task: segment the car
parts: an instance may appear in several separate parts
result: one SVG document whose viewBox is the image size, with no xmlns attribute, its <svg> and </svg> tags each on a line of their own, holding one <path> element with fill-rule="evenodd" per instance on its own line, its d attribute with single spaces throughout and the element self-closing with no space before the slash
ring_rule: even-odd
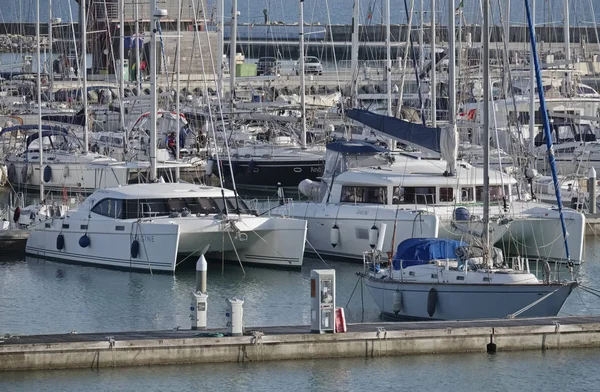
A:
<svg viewBox="0 0 600 392">
<path fill-rule="evenodd" d="M 257 76 L 264 75 L 274 75 L 279 73 L 280 67 L 280 62 L 274 57 L 260 57 L 257 63 Z"/>
<path fill-rule="evenodd" d="M 317 57 L 311 56 L 306 56 L 304 59 L 304 63 L 305 73 L 308 74 L 315 74 L 322 75 L 323 71 L 323 67 L 320 61 Z M 299 73 L 299 69 L 296 70 L 296 75 L 300 74 Z"/>
</svg>

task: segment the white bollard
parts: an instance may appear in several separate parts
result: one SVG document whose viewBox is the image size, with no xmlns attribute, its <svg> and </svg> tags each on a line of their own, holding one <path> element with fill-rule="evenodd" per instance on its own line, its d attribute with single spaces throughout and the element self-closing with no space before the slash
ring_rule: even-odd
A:
<svg viewBox="0 0 600 392">
<path fill-rule="evenodd" d="M 207 289 L 207 262 L 203 254 L 199 258 L 196 264 L 196 293 L 205 293 L 206 295 Z"/>
<path fill-rule="evenodd" d="M 229 334 L 232 336 L 243 336 L 243 305 L 244 301 L 240 299 L 234 298 L 232 299 L 227 299 L 228 308 L 226 315 L 228 319 L 227 326 L 228 326 Z"/>
</svg>

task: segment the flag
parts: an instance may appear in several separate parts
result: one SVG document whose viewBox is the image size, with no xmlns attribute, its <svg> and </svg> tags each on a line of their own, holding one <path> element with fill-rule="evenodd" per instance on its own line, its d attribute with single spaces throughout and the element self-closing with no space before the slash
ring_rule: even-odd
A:
<svg viewBox="0 0 600 392">
<path fill-rule="evenodd" d="M 464 0 L 461 0 L 459 4 L 458 3 L 458 7 L 455 9 L 455 13 L 457 14 L 461 12 L 464 7 Z"/>
<path fill-rule="evenodd" d="M 373 15 L 373 11 L 371 6 L 369 6 L 368 10 L 367 19 L 370 20 L 372 19 Z"/>
</svg>

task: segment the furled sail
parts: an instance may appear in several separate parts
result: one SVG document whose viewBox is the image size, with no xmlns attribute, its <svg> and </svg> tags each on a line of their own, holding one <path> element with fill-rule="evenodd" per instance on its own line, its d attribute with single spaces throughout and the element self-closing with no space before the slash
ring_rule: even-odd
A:
<svg viewBox="0 0 600 392">
<path fill-rule="evenodd" d="M 433 128 L 395 118 L 374 113 L 366 110 L 356 109 L 351 109 L 345 113 L 350 118 L 367 126 L 391 138 L 406 144 L 432 153 L 439 154 L 441 158 L 447 161 L 449 166 L 448 171 L 450 174 L 454 174 L 456 165 L 458 146 L 458 134 L 455 126 L 450 126 L 442 128 Z"/>
</svg>

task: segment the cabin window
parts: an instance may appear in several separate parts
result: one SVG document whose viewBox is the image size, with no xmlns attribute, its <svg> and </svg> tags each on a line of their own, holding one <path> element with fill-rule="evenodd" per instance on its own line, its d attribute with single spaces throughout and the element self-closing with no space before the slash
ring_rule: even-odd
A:
<svg viewBox="0 0 600 392">
<path fill-rule="evenodd" d="M 392 204 L 400 204 L 404 203 L 404 191 L 403 187 L 394 187 L 393 191 Z"/>
<path fill-rule="evenodd" d="M 123 200 L 117 199 L 112 199 L 108 198 L 100 201 L 93 207 L 91 211 L 99 215 L 112 218 L 121 219 L 125 218 L 125 212 L 123 206 Z"/>
<path fill-rule="evenodd" d="M 474 201 L 474 195 L 473 188 L 471 187 L 464 187 L 462 188 L 461 189 L 461 201 L 464 202 L 470 202 Z"/>
<path fill-rule="evenodd" d="M 492 187 L 492 184 L 489 188 L 489 198 L 490 202 L 501 201 L 505 195 L 508 195 L 508 186 L 505 186 L 505 192 L 502 192 L 502 186 L 497 185 Z M 483 186 L 476 186 L 476 202 L 483 202 L 484 200 Z"/>
<path fill-rule="evenodd" d="M 404 203 L 411 204 L 434 204 L 436 196 L 436 187 L 404 187 Z"/>
<path fill-rule="evenodd" d="M 442 202 L 451 202 L 454 200 L 453 189 L 454 188 L 448 187 L 441 187 L 439 191 L 439 201 Z"/>
<path fill-rule="evenodd" d="M 245 204 L 242 199 L 233 197 L 225 197 L 225 203 L 227 204 L 227 208 L 228 212 L 232 213 L 249 214 L 250 212 L 249 208 Z M 217 206 L 220 211 L 224 213 L 226 212 L 223 198 L 215 198 L 211 200 L 217 205 Z"/>
<path fill-rule="evenodd" d="M 342 186 L 342 195 L 340 200 L 341 202 L 356 203 L 383 204 L 387 204 L 387 187 L 364 187 Z"/>
</svg>

